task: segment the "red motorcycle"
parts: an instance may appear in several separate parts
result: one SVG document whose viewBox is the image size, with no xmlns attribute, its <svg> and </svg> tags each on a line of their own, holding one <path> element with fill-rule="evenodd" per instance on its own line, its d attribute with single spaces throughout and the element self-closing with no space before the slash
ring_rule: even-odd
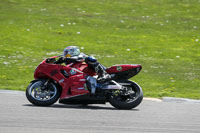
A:
<svg viewBox="0 0 200 133">
<path fill-rule="evenodd" d="M 44 61 L 39 64 L 34 73 L 35 80 L 31 81 L 29 85 L 26 90 L 26 96 L 29 101 L 33 104 L 39 106 L 49 106 L 55 103 L 59 98 L 59 103 L 70 104 L 81 104 L 85 105 L 90 104 L 104 104 L 109 101 L 111 105 L 118 109 L 130 109 L 134 108 L 140 104 L 143 98 L 143 93 L 141 87 L 136 83 L 127 79 L 131 78 L 140 72 L 143 66 L 139 65 L 130 64 L 126 65 L 115 65 L 104 70 L 111 76 L 111 81 L 101 84 L 97 82 L 96 88 L 95 95 L 91 95 L 91 86 L 89 81 L 87 80 L 88 76 L 93 77 L 97 76 L 97 73 L 88 67 L 88 66 L 85 62 L 81 62 L 73 63 L 66 65 L 55 64 L 57 56 L 55 56 L 44 60 Z"/>
</svg>

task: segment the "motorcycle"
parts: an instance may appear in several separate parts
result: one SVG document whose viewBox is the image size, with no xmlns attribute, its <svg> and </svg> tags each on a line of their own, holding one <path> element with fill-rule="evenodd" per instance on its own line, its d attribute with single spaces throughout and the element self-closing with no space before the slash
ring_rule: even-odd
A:
<svg viewBox="0 0 200 133">
<path fill-rule="evenodd" d="M 119 65 L 115 65 L 104 69 L 111 76 L 111 80 L 105 83 L 96 83 L 96 89 L 95 94 L 91 94 L 91 84 L 88 80 L 87 81 L 88 77 L 93 78 L 97 77 L 97 73 L 93 70 L 84 62 L 78 62 L 67 65 L 56 64 L 56 58 L 60 56 L 55 56 L 46 59 L 39 64 L 34 73 L 35 80 L 31 81 L 26 90 L 26 96 L 29 101 L 33 104 L 39 106 L 49 106 L 53 104 L 59 100 L 59 103 L 66 104 L 80 104 L 84 105 L 91 104 L 104 104 L 108 102 L 113 106 L 118 109 L 131 109 L 136 107 L 142 102 L 143 96 L 142 88 L 135 82 L 127 80 L 136 75 L 141 71 L 142 67 L 141 65 L 133 64 Z"/>
</svg>

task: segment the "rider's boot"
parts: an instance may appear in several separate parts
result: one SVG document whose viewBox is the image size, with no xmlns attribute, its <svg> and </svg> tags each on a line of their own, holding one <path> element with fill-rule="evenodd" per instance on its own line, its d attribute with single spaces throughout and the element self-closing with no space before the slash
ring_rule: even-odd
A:
<svg viewBox="0 0 200 133">
<path fill-rule="evenodd" d="M 111 80 L 111 76 L 104 70 L 103 66 L 101 66 L 100 64 L 96 66 L 95 69 L 95 70 L 98 74 L 99 75 L 97 79 L 97 82 L 102 84 Z"/>
</svg>

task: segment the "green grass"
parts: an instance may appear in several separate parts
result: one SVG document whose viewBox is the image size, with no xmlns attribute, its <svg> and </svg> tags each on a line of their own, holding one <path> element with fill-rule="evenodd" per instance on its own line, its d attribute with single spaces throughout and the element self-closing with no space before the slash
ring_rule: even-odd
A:
<svg viewBox="0 0 200 133">
<path fill-rule="evenodd" d="M 143 68 L 140 74 L 131 79 L 142 85 L 145 97 L 161 97 L 165 96 L 194 98 L 195 99 L 200 99 L 200 5 L 200 0 L 30 0 L 0 0 L 0 89 L 4 89 L 25 90 L 26 87 L 33 78 L 33 73 L 35 68 L 44 58 L 62 53 L 62 50 L 69 45 L 77 45 L 84 48 L 82 51 L 88 54 L 93 55 L 105 66 L 110 66 L 114 64 L 142 64 Z"/>
</svg>

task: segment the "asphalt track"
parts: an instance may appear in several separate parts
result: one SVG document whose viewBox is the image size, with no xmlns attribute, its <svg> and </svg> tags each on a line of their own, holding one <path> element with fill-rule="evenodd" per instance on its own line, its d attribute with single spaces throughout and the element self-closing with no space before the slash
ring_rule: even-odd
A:
<svg viewBox="0 0 200 133">
<path fill-rule="evenodd" d="M 43 133 L 69 133 L 67 132 L 76 133 L 100 133 L 105 132 L 122 133 L 126 132 L 147 133 L 200 133 L 200 103 L 187 103 L 165 102 L 148 100 L 144 100 L 141 105 L 134 109 L 130 110 L 118 110 L 114 108 L 108 103 L 105 105 L 90 105 L 85 107 L 78 105 L 65 105 L 56 103 L 56 104 L 50 107 L 40 107 L 34 106 L 27 101 L 23 92 L 5 92 L 0 91 L 0 133 L 34 133 L 38 132 Z"/>
</svg>

